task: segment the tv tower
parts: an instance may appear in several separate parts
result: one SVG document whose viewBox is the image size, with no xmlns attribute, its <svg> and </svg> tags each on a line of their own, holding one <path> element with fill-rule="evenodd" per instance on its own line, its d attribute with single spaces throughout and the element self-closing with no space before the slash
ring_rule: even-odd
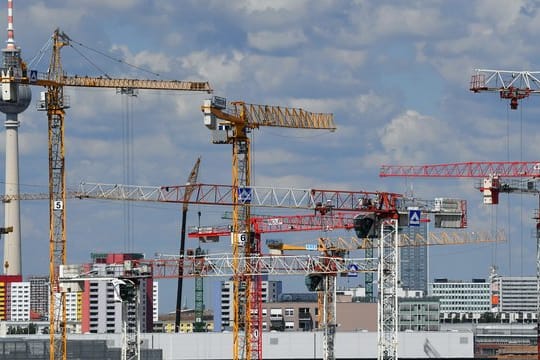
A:
<svg viewBox="0 0 540 360">
<path fill-rule="evenodd" d="M 28 85 L 20 84 L 18 80 L 26 76 L 26 65 L 21 59 L 21 50 L 15 45 L 13 23 L 13 0 L 8 0 L 8 11 L 7 46 L 2 50 L 1 87 L 0 112 L 6 114 L 5 127 L 6 134 L 5 169 L 5 195 L 19 195 L 19 178 L 18 129 L 20 125 L 18 114 L 24 111 L 29 106 L 31 99 L 31 91 Z M 5 203 L 4 244 L 4 258 L 3 267 L 5 275 L 21 275 L 21 257 L 20 202 L 17 198 Z"/>
</svg>

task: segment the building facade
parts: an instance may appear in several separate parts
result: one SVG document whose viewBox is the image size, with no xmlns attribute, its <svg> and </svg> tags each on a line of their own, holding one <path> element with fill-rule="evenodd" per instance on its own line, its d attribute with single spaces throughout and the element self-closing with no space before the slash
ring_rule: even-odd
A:
<svg viewBox="0 0 540 360">
<path fill-rule="evenodd" d="M 30 282 L 14 282 L 10 283 L 10 297 L 9 314 L 8 318 L 13 321 L 30 321 Z"/>
<path fill-rule="evenodd" d="M 536 313 L 538 304 L 537 278 L 531 276 L 523 277 L 499 276 L 493 273 L 490 278 L 491 300 L 491 307 L 493 312 L 502 313 Z"/>
<path fill-rule="evenodd" d="M 234 304 L 233 293 L 233 281 L 222 281 L 219 288 L 220 296 L 220 303 L 217 307 L 221 310 L 214 313 L 219 314 L 214 321 L 215 326 L 220 326 L 220 329 L 216 328 L 217 332 L 233 326 L 234 318 L 233 308 Z M 282 281 L 273 281 L 263 280 L 261 290 L 263 303 L 277 301 L 282 291 Z"/>
<path fill-rule="evenodd" d="M 31 317 L 43 320 L 47 320 L 49 315 L 48 313 L 49 309 L 49 276 L 31 276 L 27 279 L 30 283 L 30 305 Z"/>
<path fill-rule="evenodd" d="M 12 291 L 11 283 L 17 283 L 22 281 L 22 275 L 1 275 L 0 278 L 0 320 L 11 320 L 11 309 L 12 303 L 11 296 L 12 298 L 11 289 Z"/>
<path fill-rule="evenodd" d="M 429 296 L 438 297 L 440 301 L 440 310 L 441 314 L 459 313 L 467 313 L 480 314 L 490 311 L 490 284 L 483 279 L 474 279 L 470 282 L 456 281 L 440 278 L 429 284 Z"/>
<path fill-rule="evenodd" d="M 152 304 L 153 320 L 154 322 L 158 321 L 159 317 L 159 286 L 158 282 L 154 281 L 153 284 L 153 290 L 152 294 L 153 298 Z"/>
<path fill-rule="evenodd" d="M 439 309 L 439 298 L 435 297 L 421 297 L 419 298 L 409 297 L 407 298 L 399 298 L 398 302 L 399 312 L 398 326 L 399 331 L 439 331 L 440 328 L 439 321 L 440 314 Z"/>
<path fill-rule="evenodd" d="M 400 248 L 400 286 L 406 290 L 420 290 L 427 294 L 428 280 L 428 250 L 427 246 L 405 246 Z M 427 240 L 428 234 L 428 222 L 420 221 L 419 226 L 411 226 L 399 227 L 400 234 L 404 234 L 413 239 L 420 236 Z"/>
</svg>

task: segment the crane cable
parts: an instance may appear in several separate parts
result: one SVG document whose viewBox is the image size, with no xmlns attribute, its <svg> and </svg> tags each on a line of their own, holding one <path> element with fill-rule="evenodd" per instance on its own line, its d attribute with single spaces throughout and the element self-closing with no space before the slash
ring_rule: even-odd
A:
<svg viewBox="0 0 540 360">
<path fill-rule="evenodd" d="M 106 58 L 117 63 L 123 64 L 138 70 L 152 75 L 156 77 L 160 77 L 160 74 L 136 65 L 130 63 L 126 61 L 112 56 L 108 54 L 104 51 L 98 50 L 88 46 L 80 42 L 75 41 L 69 37 L 69 46 L 83 58 L 91 65 L 95 68 L 104 76 L 110 79 L 110 76 L 87 56 L 83 54 L 83 52 L 73 46 L 73 44 L 77 45 L 84 49 L 89 50 Z M 28 62 L 28 67 L 32 66 L 36 66 L 40 63 L 44 56 L 46 52 L 52 48 L 52 37 L 49 37 L 45 43 L 35 56 Z"/>
<path fill-rule="evenodd" d="M 121 91 L 120 93 L 122 97 L 123 109 L 122 120 L 122 158 L 123 180 L 124 184 L 132 184 L 134 180 L 134 176 L 133 159 L 134 155 L 133 136 L 133 102 L 131 99 L 136 96 L 133 92 L 125 91 Z M 126 251 L 134 251 L 134 225 L 133 202 L 125 200 L 127 201 L 123 201 L 123 214 L 124 236 L 124 246 Z"/>
</svg>

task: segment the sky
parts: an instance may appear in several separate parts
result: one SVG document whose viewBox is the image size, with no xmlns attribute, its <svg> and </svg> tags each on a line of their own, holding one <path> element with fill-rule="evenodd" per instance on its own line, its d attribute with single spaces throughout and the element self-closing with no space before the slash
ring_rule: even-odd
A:
<svg viewBox="0 0 540 360">
<path fill-rule="evenodd" d="M 509 240 L 504 244 L 434 247 L 430 251 L 430 278 L 443 277 L 461 280 L 487 277 L 492 264 L 504 275 L 535 275 L 534 210 L 539 203 L 532 195 L 503 195 L 498 206 L 484 206 L 475 179 L 431 179 L 379 178 L 380 165 L 415 165 L 475 161 L 536 160 L 540 144 L 536 130 L 540 102 L 535 95 L 522 101 L 515 112 L 495 93 L 472 94 L 468 88 L 473 69 L 536 70 L 540 51 L 535 44 L 540 25 L 539 2 L 520 0 L 461 1 L 263 0 L 144 0 L 14 1 L 15 39 L 29 68 L 46 72 L 51 52 L 44 47 L 57 27 L 70 36 L 72 45 L 62 50 L 63 69 L 69 75 L 209 81 L 216 95 L 249 103 L 299 107 L 310 111 L 333 113 L 337 128 L 335 132 L 260 127 L 252 133 L 252 184 L 264 186 L 398 192 L 422 198 L 450 197 L 468 200 L 469 231 L 506 230 Z M 184 184 L 197 157 L 201 156 L 200 183 L 231 184 L 231 145 L 213 145 L 199 108 L 208 94 L 140 91 L 137 97 L 118 96 L 113 89 L 64 89 L 70 100 L 65 123 L 67 185 L 75 189 L 81 181 L 143 185 Z M 151 258 L 156 253 L 176 254 L 179 248 L 181 205 L 137 203 L 130 205 L 112 201 L 70 200 L 66 206 L 68 263 L 88 262 L 92 252 L 142 252 Z M 47 114 L 36 111 L 35 103 L 42 89 L 35 87 L 31 107 L 19 116 L 20 168 L 21 193 L 48 192 Z M 21 203 L 23 275 L 48 274 L 48 202 L 28 201 Z M 188 226 L 226 224 L 221 215 L 230 208 L 191 205 Z M 160 284 L 160 313 L 174 310 L 176 281 L 167 280 Z M 297 243 L 313 242 L 319 233 L 296 233 L 282 236 Z M 210 253 L 231 250 L 227 238 L 216 244 L 203 245 Z M 285 291 L 305 291 L 302 278 L 285 282 Z M 7 0 L 0 13 L 0 29 L 7 28 Z M 0 152 L 4 152 L 5 135 L 0 135 Z M 186 280 L 187 293 L 193 288 L 190 280 Z M 190 306 L 193 298 L 190 294 L 184 301 Z"/>
</svg>

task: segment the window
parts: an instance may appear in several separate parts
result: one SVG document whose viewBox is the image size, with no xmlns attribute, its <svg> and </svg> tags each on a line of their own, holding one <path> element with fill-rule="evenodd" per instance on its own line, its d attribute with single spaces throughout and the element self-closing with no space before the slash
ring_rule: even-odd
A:
<svg viewBox="0 0 540 360">
<path fill-rule="evenodd" d="M 286 308 L 285 311 L 285 316 L 294 316 L 294 308 Z"/>
</svg>

